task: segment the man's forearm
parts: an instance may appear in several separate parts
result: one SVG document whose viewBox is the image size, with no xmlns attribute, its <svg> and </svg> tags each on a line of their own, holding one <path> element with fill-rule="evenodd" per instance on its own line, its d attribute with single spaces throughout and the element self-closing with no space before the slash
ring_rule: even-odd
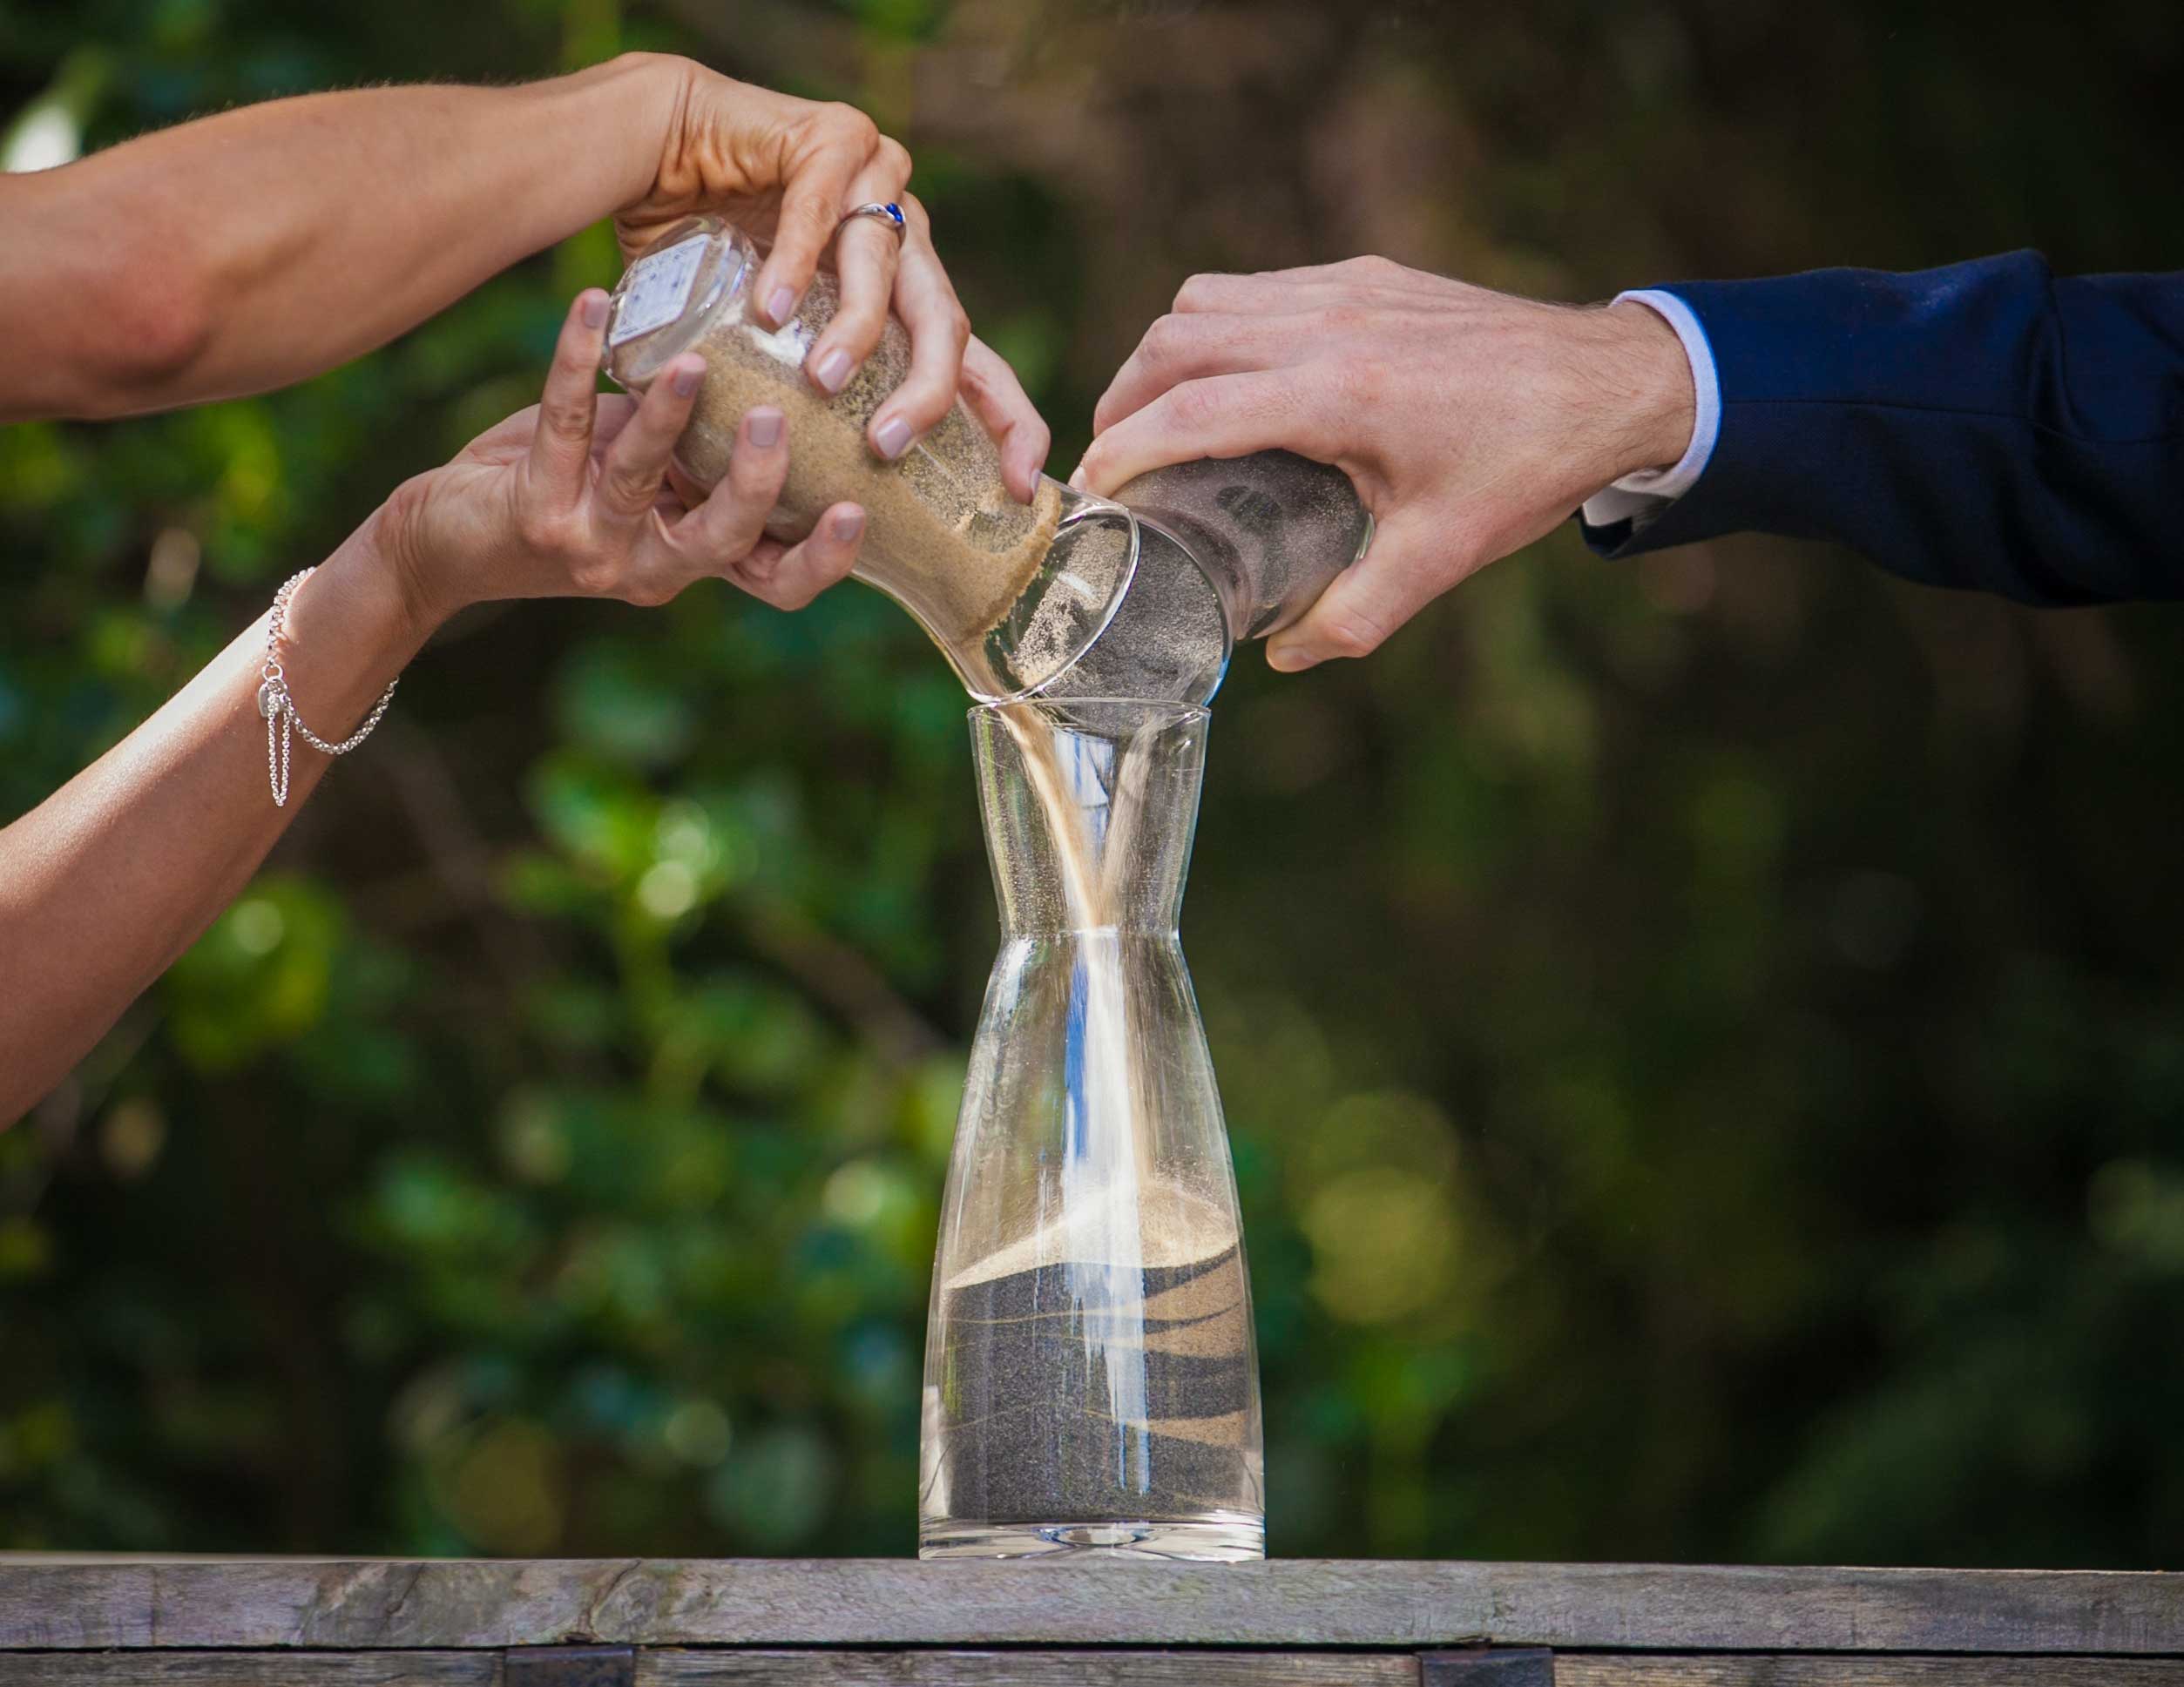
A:
<svg viewBox="0 0 2184 1687">
<path fill-rule="evenodd" d="M 14 1120 L 48 1092 L 242 887 L 326 769 L 327 758 L 296 742 L 288 805 L 276 808 L 267 789 L 266 726 L 254 705 L 266 634 L 261 617 L 131 736 L 35 810 L 0 830 L 0 1127 Z M 368 522 L 293 597 L 284 648 L 295 706 L 323 737 L 345 736 L 423 638 Z"/>
<path fill-rule="evenodd" d="M 262 390 L 311 375 L 386 342 L 508 265 L 608 214 L 650 186 L 684 85 L 680 60 L 632 55 L 566 78 L 509 89 L 422 86 L 314 95 L 245 108 L 145 137 L 53 172 L 0 180 L 0 314 L 27 329 L 37 354 L 0 361 L 0 422 L 37 415 L 112 416 Z"/>
<path fill-rule="evenodd" d="M 2184 389 L 2184 277 L 2155 274 L 2059 279 L 2036 253 L 2018 252 L 1910 274 L 1851 269 L 1672 287 L 1704 330 L 1720 400 L 1720 435 L 1702 474 L 1672 505 L 1586 530 L 1595 548 L 1617 557 L 1744 530 L 1836 541 L 1909 579 L 2051 605 L 2184 597 L 2184 573 L 2174 540 L 2175 491 L 2184 461 L 2176 423 Z"/>
</svg>

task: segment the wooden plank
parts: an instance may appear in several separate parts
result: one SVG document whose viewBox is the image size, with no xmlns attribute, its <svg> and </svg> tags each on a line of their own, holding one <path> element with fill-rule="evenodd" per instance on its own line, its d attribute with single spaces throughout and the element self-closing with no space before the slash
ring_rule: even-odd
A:
<svg viewBox="0 0 2184 1687">
<path fill-rule="evenodd" d="M 0 1653 L 0 1680 L 9 1687 L 498 1687 L 499 1653 L 486 1651 L 460 1652 L 239 1653 L 178 1651 Z"/>
<path fill-rule="evenodd" d="M 712 1651 L 666 1650 L 639 1654 L 639 1687 L 1415 1687 L 1418 1666 L 1404 1653 L 1066 1650 L 888 1652 L 750 1649 Z M 2184 1660 L 2064 1657 L 1821 1657 L 1772 1654 L 1703 1656 L 1565 1654 L 1556 1660 L 1556 1687 L 2184 1687 Z M 0 1654 L 0 1679 L 11 1687 L 496 1687 L 498 1652 L 222 1652 L 166 1651 Z"/>
<path fill-rule="evenodd" d="M 1562 1654 L 1556 1660 L 1556 1687 L 2184 1687 L 2184 1659 L 2092 1657 L 1725 1655 L 1690 1657 L 1640 1655 Z"/>
<path fill-rule="evenodd" d="M 1449 1646 L 1470 1640 L 1600 1650 L 2184 1654 L 2184 1575 L 2150 1572 L 1969 1571 L 1277 1561 L 1241 1565 L 1132 1564 L 1074 1560 L 997 1562 L 895 1560 L 550 1561 L 0 1561 L 0 1648 L 496 1647 L 592 1639 L 647 1645 L 969 1645 Z"/>
<path fill-rule="evenodd" d="M 693 1651 L 668 1650 L 639 1653 L 638 1687 L 1418 1687 L 1418 1667 L 1413 1656 L 1403 1653 L 1179 1652 L 1052 1650 L 823 1651 L 765 1650 Z"/>
</svg>

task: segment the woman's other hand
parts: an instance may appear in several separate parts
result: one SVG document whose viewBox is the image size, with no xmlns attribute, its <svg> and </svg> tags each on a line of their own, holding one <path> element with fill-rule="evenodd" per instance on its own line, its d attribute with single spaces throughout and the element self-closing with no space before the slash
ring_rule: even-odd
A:
<svg viewBox="0 0 2184 1687">
<path fill-rule="evenodd" d="M 854 567 L 864 525 L 864 510 L 851 502 L 829 507 L 804 541 L 787 546 L 763 531 L 785 477 L 789 444 L 780 409 L 755 408 L 740 422 L 729 474 L 707 497 L 687 506 L 666 480 L 672 452 L 688 419 L 706 366 L 693 353 L 669 362 L 640 400 L 595 390 L 608 296 L 595 288 L 578 296 L 565 321 L 541 402 L 482 434 L 450 462 L 400 486 L 380 511 L 378 543 L 395 564 L 411 617 L 428 631 L 467 604 L 499 599 L 556 597 L 610 597 L 643 605 L 665 603 L 698 578 L 723 577 L 780 609 L 800 608 Z"/>
</svg>

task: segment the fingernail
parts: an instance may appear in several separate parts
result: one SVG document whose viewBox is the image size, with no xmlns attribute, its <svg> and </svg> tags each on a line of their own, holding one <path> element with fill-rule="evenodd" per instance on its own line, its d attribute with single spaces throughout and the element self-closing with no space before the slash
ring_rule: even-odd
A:
<svg viewBox="0 0 2184 1687">
<path fill-rule="evenodd" d="M 689 397 L 696 393 L 706 372 L 706 367 L 702 360 L 694 357 L 689 360 L 677 361 L 672 379 L 673 391 L 678 397 Z"/>
<path fill-rule="evenodd" d="M 876 431 L 875 442 L 879 453 L 889 461 L 900 457 L 909 443 L 912 430 L 907 421 L 898 416 L 889 419 Z"/>
<path fill-rule="evenodd" d="M 1270 667 L 1280 672 L 1295 672 L 1303 671 L 1315 665 L 1316 659 L 1302 648 L 1295 645 L 1270 645 L 1268 650 L 1267 659 Z"/>
<path fill-rule="evenodd" d="M 1085 489 L 1086 481 L 1085 467 L 1080 463 L 1070 475 L 1067 483 L 1072 488 L 1080 491 Z"/>
<path fill-rule="evenodd" d="M 852 366 L 852 360 L 847 352 L 838 348 L 826 354 L 816 365 L 815 376 L 820 385 L 830 394 L 839 394 L 849 379 Z"/>
<path fill-rule="evenodd" d="M 769 449 L 777 443 L 781 435 L 783 416 L 781 411 L 769 408 L 756 408 L 747 414 L 748 436 L 751 445 L 760 449 Z"/>
<path fill-rule="evenodd" d="M 606 293 L 593 290 L 584 298 L 581 304 L 581 320 L 586 327 L 595 329 L 601 327 L 606 323 L 611 301 Z"/>
<path fill-rule="evenodd" d="M 784 285 L 777 287 L 769 296 L 767 305 L 767 316 L 776 327 L 785 325 L 794 307 L 795 295 L 792 287 Z"/>
<path fill-rule="evenodd" d="M 855 541 L 862 534 L 865 523 L 865 515 L 862 509 L 853 509 L 836 516 L 830 525 L 835 540 L 846 543 Z"/>
</svg>

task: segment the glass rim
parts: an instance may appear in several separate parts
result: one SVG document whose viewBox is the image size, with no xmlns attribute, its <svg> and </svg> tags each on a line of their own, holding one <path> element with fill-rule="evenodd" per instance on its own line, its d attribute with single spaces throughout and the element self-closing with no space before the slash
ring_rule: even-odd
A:
<svg viewBox="0 0 2184 1687">
<path fill-rule="evenodd" d="M 1163 716 L 1174 724 L 1210 718 L 1211 705 L 1172 699 L 1107 696 L 1043 697 L 1031 692 L 1011 697 L 976 702 L 966 711 L 966 719 L 972 722 L 1011 710 L 1030 708 L 1054 713 L 1070 709 L 1106 707 Z"/>
<path fill-rule="evenodd" d="M 965 685 L 978 706 L 1031 700 L 1043 686 L 1053 684 L 1078 664 L 1112 624 L 1135 582 L 1142 558 L 1143 524 L 1133 510 L 1112 499 L 1058 479 L 1041 469 L 1038 481 L 1056 486 L 1060 497 L 1062 511 L 1053 543 L 1058 542 L 1062 530 L 1090 519 L 1121 520 L 1128 535 L 1128 563 L 1117 578 L 1094 629 L 1070 660 L 1033 685 L 1006 693 L 986 694 L 977 690 L 965 675 Z M 960 675 L 964 670 L 944 644 L 943 651 Z"/>
</svg>

